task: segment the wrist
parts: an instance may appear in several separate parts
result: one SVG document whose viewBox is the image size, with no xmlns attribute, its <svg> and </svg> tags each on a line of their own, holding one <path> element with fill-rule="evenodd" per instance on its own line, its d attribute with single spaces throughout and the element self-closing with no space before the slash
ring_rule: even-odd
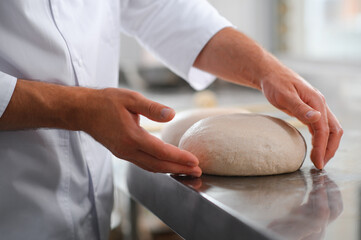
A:
<svg viewBox="0 0 361 240">
<path fill-rule="evenodd" d="M 263 87 L 265 83 L 265 82 L 269 82 L 273 79 L 277 79 L 278 80 L 284 76 L 284 75 L 288 75 L 289 69 L 285 66 L 276 58 L 270 53 L 265 50 L 264 49 L 264 54 L 262 60 L 260 64 L 260 68 L 258 79 L 258 83 L 261 91 L 263 91 Z"/>
<path fill-rule="evenodd" d="M 95 101 L 95 97 L 97 90 L 79 87 L 72 87 L 46 83 L 42 82 L 18 79 L 16 86 L 10 101 L 3 115 L 0 119 L 0 130 L 14 130 L 25 129 L 48 128 L 54 128 L 72 130 L 83 130 L 89 118 L 88 116 Z"/>
<path fill-rule="evenodd" d="M 99 104 L 99 90 L 89 88 L 79 87 L 71 87 L 67 93 L 68 99 L 64 99 L 64 106 L 62 106 L 61 117 L 64 126 L 61 127 L 69 130 L 89 132 L 89 127 L 90 129 Z"/>
</svg>

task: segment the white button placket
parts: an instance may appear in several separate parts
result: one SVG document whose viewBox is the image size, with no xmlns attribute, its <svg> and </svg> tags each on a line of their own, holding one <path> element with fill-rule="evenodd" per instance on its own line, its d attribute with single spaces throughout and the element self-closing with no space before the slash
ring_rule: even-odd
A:
<svg viewBox="0 0 361 240">
<path fill-rule="evenodd" d="M 72 214 L 70 203 L 70 192 L 71 164 L 69 158 L 65 158 L 60 162 L 65 170 L 64 172 L 64 176 L 60 182 L 59 190 L 62 190 L 58 194 L 59 199 L 62 203 L 61 205 L 65 215 L 69 230 L 70 234 L 69 238 L 75 240 L 75 230 L 76 226 L 75 226 Z M 54 23 L 59 32 L 63 39 L 68 49 L 69 55 L 71 59 L 72 56 L 69 45 L 65 39 L 63 34 L 61 30 L 61 19 L 58 6 L 59 2 L 56 0 L 49 0 L 49 4 L 50 10 L 52 14 Z M 68 149 L 64 151 L 68 151 L 69 145 L 69 135 L 64 130 L 63 138 L 63 142 L 64 148 Z M 77 77 L 78 72 L 74 69 L 74 74 L 77 82 L 78 75 Z"/>
<path fill-rule="evenodd" d="M 83 85 L 84 83 L 82 77 L 82 72 L 83 64 L 81 59 L 78 55 L 75 50 L 71 45 L 66 39 L 66 32 L 63 28 L 61 18 L 58 7 L 59 1 L 57 0 L 50 0 L 49 3 L 50 3 L 50 7 L 53 17 L 54 22 L 67 47 L 69 55 L 70 56 L 73 67 L 75 78 L 76 83 L 77 81 L 77 85 Z"/>
</svg>

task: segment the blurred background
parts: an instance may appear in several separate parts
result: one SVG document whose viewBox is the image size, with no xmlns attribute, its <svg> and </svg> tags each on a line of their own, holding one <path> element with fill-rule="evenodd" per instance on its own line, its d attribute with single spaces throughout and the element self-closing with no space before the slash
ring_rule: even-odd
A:
<svg viewBox="0 0 361 240">
<path fill-rule="evenodd" d="M 325 64 L 329 64 L 338 70 L 353 71 L 358 70 L 361 63 L 361 0 L 305 0 L 301 1 L 295 0 L 209 0 L 209 2 L 217 8 L 221 14 L 228 18 L 238 29 L 248 35 L 292 67 L 306 74 L 315 69 L 309 69 L 314 63 Z M 120 53 L 121 59 L 120 69 L 122 73 L 121 80 L 134 88 L 143 88 L 158 85 L 176 84 L 177 80 L 158 69 L 163 66 L 148 53 L 133 39 L 123 35 L 121 41 L 122 45 Z M 153 75 L 148 72 L 148 68 L 153 68 Z M 152 78 L 158 74 L 159 79 Z"/>
<path fill-rule="evenodd" d="M 285 64 L 300 74 L 324 94 L 331 108 L 337 112 L 337 108 L 344 107 L 361 111 L 361 0 L 212 0 L 208 0 L 212 4 L 242 32 L 248 35 L 276 56 Z M 122 35 L 121 40 L 119 86 L 139 91 L 149 98 L 174 108 L 177 112 L 196 107 L 221 106 L 232 107 L 236 106 L 244 107 L 256 112 L 264 112 L 271 111 L 272 116 L 280 114 L 271 109 L 266 100 L 260 92 L 240 86 L 236 86 L 217 80 L 205 91 L 196 93 L 186 82 L 168 70 L 145 50 L 133 39 Z M 112 239 L 167 239 L 179 239 L 168 228 L 147 211 L 128 199 L 116 188 L 115 210 L 112 218 L 113 232 Z M 157 134 L 162 127 L 145 119 L 141 119 L 142 125 L 148 130 Z M 115 162 L 115 177 L 123 170 Z M 332 97 L 336 94 L 341 95 L 342 102 L 335 102 Z"/>
</svg>

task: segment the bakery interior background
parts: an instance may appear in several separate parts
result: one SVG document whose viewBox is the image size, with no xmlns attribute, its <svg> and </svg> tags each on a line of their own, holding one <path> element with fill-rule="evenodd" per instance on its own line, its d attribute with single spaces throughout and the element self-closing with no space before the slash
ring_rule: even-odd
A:
<svg viewBox="0 0 361 240">
<path fill-rule="evenodd" d="M 215 0 L 208 0 L 212 4 L 240 30 L 251 37 L 314 85 L 321 88 L 332 108 L 341 107 L 347 107 L 361 111 L 361 0 Z M 152 100 L 160 102 L 174 108 L 179 111 L 195 107 L 202 103 L 197 102 L 197 93 L 182 80 L 168 70 L 145 50 L 132 38 L 122 35 L 121 40 L 119 86 L 133 89 L 139 91 Z M 211 97 L 211 104 L 218 106 L 232 106 L 253 105 L 260 106 L 268 104 L 260 92 L 242 87 L 238 87 L 218 80 L 209 87 L 205 97 Z M 170 231 L 158 220 L 143 208 L 138 211 L 138 228 L 141 239 L 157 239 L 157 233 Z M 124 217 L 129 206 L 123 206 L 129 203 L 122 193 L 116 192 L 115 210 L 112 219 L 113 228 L 121 224 L 123 233 L 127 236 L 127 228 L 129 224 Z M 336 91 L 345 96 L 343 103 L 332 101 L 332 94 Z M 123 170 L 114 166 L 115 177 Z M 151 122 L 144 122 L 148 129 L 152 129 Z"/>
<path fill-rule="evenodd" d="M 315 63 L 321 66 L 328 64 L 332 65 L 332 69 L 340 71 L 344 68 L 347 75 L 348 67 L 359 66 L 361 62 L 361 0 L 305 0 L 301 1 L 295 0 L 208 0 L 241 31 L 247 34 L 258 42 L 264 47 L 279 57 L 287 64 L 301 74 L 305 75 L 314 74 L 327 74 L 334 75 L 330 72 L 320 72 L 312 67 Z M 121 81 L 136 89 L 141 89 L 158 85 L 169 86 L 177 82 L 173 79 L 162 79 L 170 76 L 160 70 L 149 73 L 149 68 L 158 69 L 163 66 L 148 53 L 133 39 L 123 35 L 121 41 L 122 45 L 120 53 Z M 155 79 L 158 74 L 159 79 Z"/>
</svg>

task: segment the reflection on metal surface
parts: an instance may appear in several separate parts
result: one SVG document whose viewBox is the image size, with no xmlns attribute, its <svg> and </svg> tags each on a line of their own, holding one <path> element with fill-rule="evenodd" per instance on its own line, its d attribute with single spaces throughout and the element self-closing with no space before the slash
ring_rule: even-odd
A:
<svg viewBox="0 0 361 240">
<path fill-rule="evenodd" d="M 323 239 L 327 225 L 334 221 L 341 213 L 343 210 L 342 196 L 338 187 L 324 171 L 318 171 L 313 169 L 308 172 L 300 171 L 289 174 L 260 177 L 225 177 L 209 176 L 205 175 L 200 178 L 196 178 L 173 176 L 175 179 L 201 193 L 217 204 L 221 203 L 229 208 L 230 213 L 234 215 L 241 215 L 286 239 Z M 309 184 L 306 179 L 312 179 Z"/>
<path fill-rule="evenodd" d="M 307 200 L 305 203 L 292 209 L 287 216 L 282 217 L 275 220 L 268 225 L 268 228 L 281 235 L 289 239 L 312 239 L 316 240 L 324 238 L 327 225 L 335 220 L 341 213 L 343 209 L 343 206 L 341 194 L 336 184 L 325 174 L 320 174 L 316 171 L 311 171 L 312 183 L 312 188 Z"/>
<path fill-rule="evenodd" d="M 206 175 L 202 176 L 202 185 L 196 190 L 207 195 L 217 201 L 220 200 L 224 204 L 231 207 L 234 210 L 241 213 L 254 221 L 261 222 L 267 224 L 273 220 L 275 216 L 285 216 L 295 207 L 301 205 L 307 192 L 307 184 L 302 172 L 298 171 L 294 173 L 273 176 L 255 177 L 221 177 Z"/>
</svg>

